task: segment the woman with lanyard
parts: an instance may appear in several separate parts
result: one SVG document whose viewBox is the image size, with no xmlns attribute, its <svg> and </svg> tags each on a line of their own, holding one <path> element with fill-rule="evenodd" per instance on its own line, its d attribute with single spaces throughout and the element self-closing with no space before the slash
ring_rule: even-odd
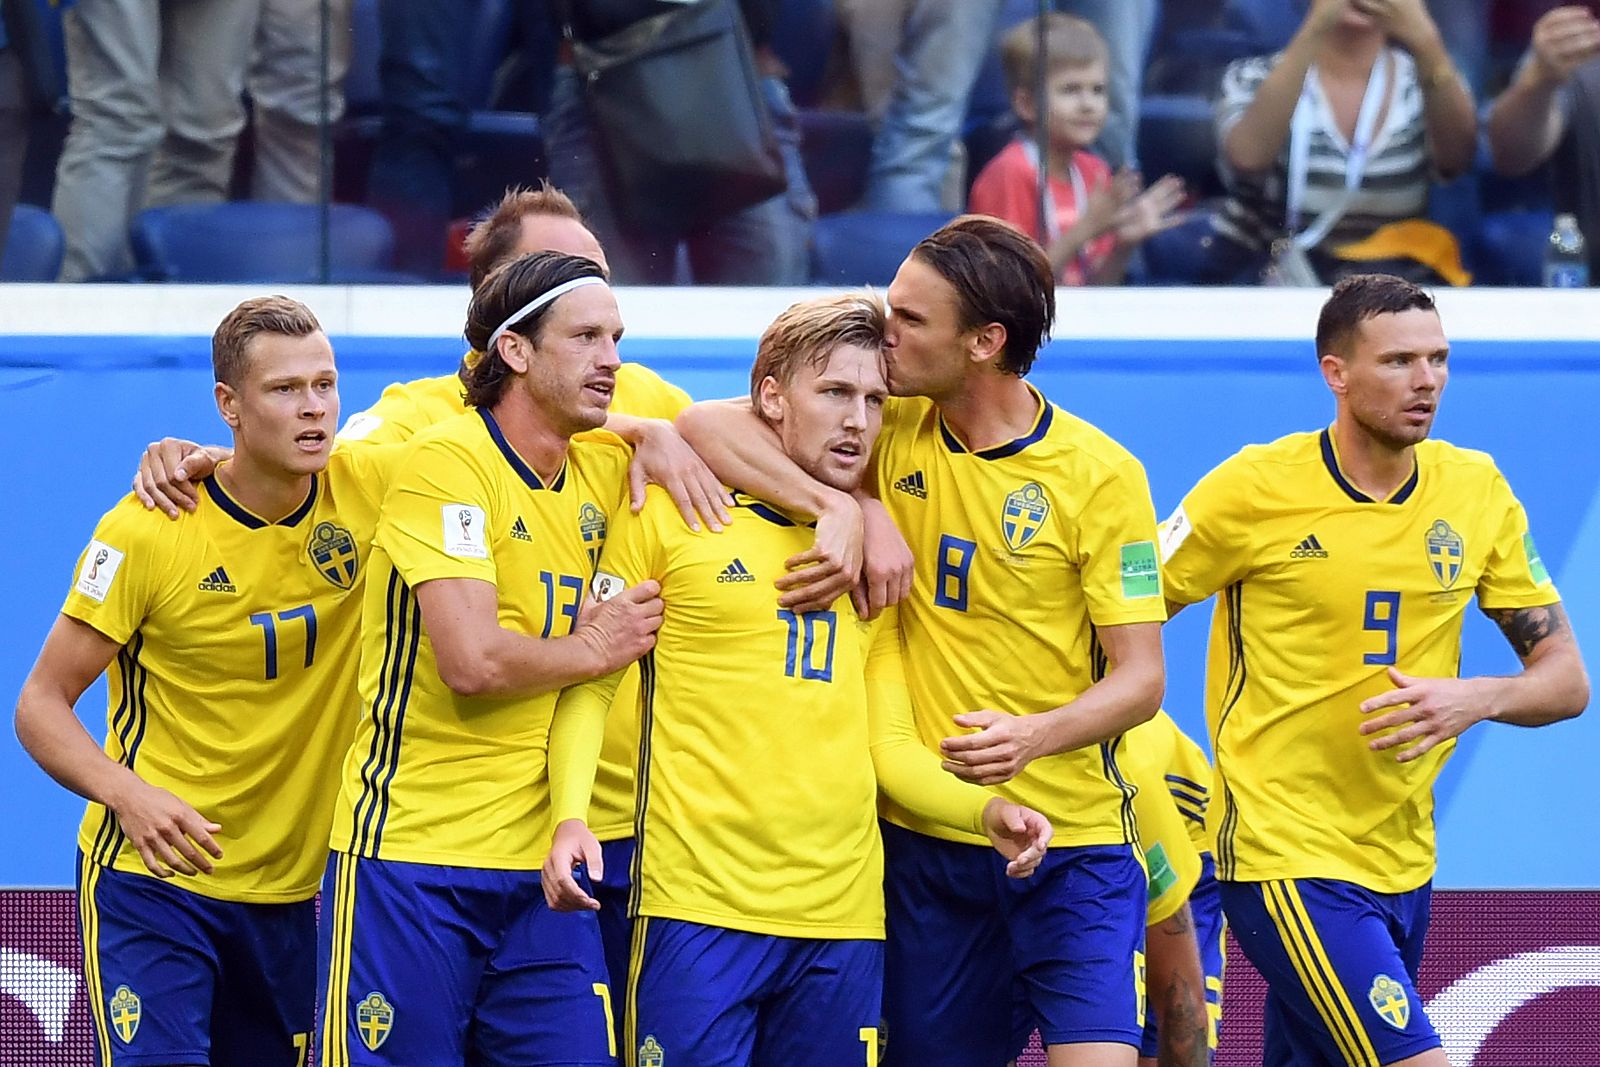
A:
<svg viewBox="0 0 1600 1067">
<path fill-rule="evenodd" d="M 1331 250 L 1367 237 L 1385 224 L 1424 216 L 1432 178 L 1449 178 L 1469 168 L 1477 129 L 1473 102 L 1421 0 L 1313 0 L 1300 27 L 1282 53 L 1236 61 L 1225 73 L 1218 111 L 1220 165 L 1230 196 L 1216 220 L 1217 233 L 1237 246 L 1236 265 L 1255 273 L 1271 249 L 1270 279 L 1287 285 L 1334 281 L 1342 264 Z"/>
</svg>

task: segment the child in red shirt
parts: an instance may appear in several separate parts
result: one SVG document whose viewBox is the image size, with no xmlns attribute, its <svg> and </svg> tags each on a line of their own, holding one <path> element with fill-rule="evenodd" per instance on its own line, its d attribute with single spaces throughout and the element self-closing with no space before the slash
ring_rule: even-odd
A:
<svg viewBox="0 0 1600 1067">
<path fill-rule="evenodd" d="M 1007 220 L 1042 243 L 1063 285 L 1120 284 L 1133 250 L 1146 238 L 1181 221 L 1174 213 L 1184 197 L 1181 180 L 1169 174 L 1146 190 L 1135 172 L 1112 173 L 1108 165 L 1089 150 L 1104 126 L 1108 108 L 1106 93 L 1108 54 L 1104 40 L 1089 22 L 1056 12 L 1046 16 L 1048 173 L 1047 233 L 1040 233 L 1036 133 L 1037 20 L 1029 20 L 1012 29 L 1001 42 L 1001 54 L 1015 112 L 1023 131 L 982 170 L 970 191 L 969 210 Z"/>
</svg>

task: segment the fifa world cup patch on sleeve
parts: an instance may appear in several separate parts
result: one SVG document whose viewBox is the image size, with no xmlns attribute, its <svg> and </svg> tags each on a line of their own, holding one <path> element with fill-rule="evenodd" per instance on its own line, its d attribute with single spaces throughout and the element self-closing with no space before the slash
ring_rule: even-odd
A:
<svg viewBox="0 0 1600 1067">
<path fill-rule="evenodd" d="M 1160 561 L 1166 564 L 1194 529 L 1181 503 L 1168 519 L 1161 524 L 1158 534 L 1160 545 Z"/>
<path fill-rule="evenodd" d="M 484 509 L 469 504 L 451 503 L 442 506 L 442 547 L 447 554 L 461 558 L 486 559 L 490 556 Z"/>
<path fill-rule="evenodd" d="M 1160 595 L 1159 567 L 1154 544 L 1148 540 L 1124 544 L 1121 548 L 1121 580 L 1122 594 L 1125 599 L 1135 599 L 1152 597 Z"/>
<path fill-rule="evenodd" d="M 104 602 L 116 573 L 124 557 L 124 553 L 98 540 L 91 540 L 85 553 L 75 585 L 75 591 L 98 602 Z"/>
<path fill-rule="evenodd" d="M 365 438 L 382 425 L 384 421 L 382 417 L 369 412 L 363 411 L 350 416 L 343 427 L 336 432 L 336 439 L 346 441 L 358 441 Z"/>
<path fill-rule="evenodd" d="M 621 577 L 604 572 L 597 571 L 592 579 L 591 590 L 595 599 L 600 602 L 604 602 L 621 593 L 626 587 L 626 583 Z"/>
<path fill-rule="evenodd" d="M 1148 870 L 1148 901 L 1155 902 L 1178 881 L 1178 876 L 1172 865 L 1162 844 L 1158 842 L 1145 851 Z"/>
<path fill-rule="evenodd" d="M 1523 538 L 1523 546 L 1530 570 L 1531 576 L 1535 584 L 1545 584 L 1551 580 L 1548 571 L 1543 563 L 1530 533 L 1524 533 Z"/>
</svg>

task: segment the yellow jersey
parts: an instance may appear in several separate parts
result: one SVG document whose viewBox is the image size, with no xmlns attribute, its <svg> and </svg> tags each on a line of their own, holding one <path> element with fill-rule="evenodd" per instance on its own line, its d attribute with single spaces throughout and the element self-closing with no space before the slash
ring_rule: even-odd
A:
<svg viewBox="0 0 1600 1067">
<path fill-rule="evenodd" d="M 626 503 L 628 450 L 602 440 L 573 441 L 561 472 L 546 486 L 509 445 L 490 413 L 475 411 L 452 418 L 417 435 L 389 484 L 372 552 L 361 642 L 360 697 L 356 735 L 345 760 L 330 844 L 334 850 L 371 858 L 493 869 L 539 869 L 549 842 L 546 737 L 556 696 L 460 697 L 443 683 L 413 590 L 427 580 L 475 578 L 497 586 L 499 625 L 525 634 L 553 638 L 570 634 L 611 519 Z"/>
<path fill-rule="evenodd" d="M 1103 675 L 1107 663 L 1095 637 L 1095 627 L 1163 621 L 1165 612 L 1155 552 L 1156 525 L 1146 478 L 1139 461 L 1104 433 L 1051 404 L 1034 390 L 1040 411 L 1030 431 L 1017 440 L 974 453 L 965 447 L 926 398 L 892 399 L 887 405 L 873 463 L 877 492 L 912 548 L 917 563 L 913 591 L 900 611 L 908 681 L 918 733 L 930 751 L 957 731 L 952 716 L 981 708 L 1022 716 L 1069 704 Z M 1047 815 L 1055 829 L 1053 847 L 1134 843 L 1133 788 L 1118 769 L 1119 738 L 1037 760 L 994 792 Z M 933 825 L 889 804 L 884 815 L 899 826 L 950 840 L 985 843 L 983 838 Z"/>
<path fill-rule="evenodd" d="M 1178 732 L 1163 710 L 1155 718 L 1132 729 L 1124 735 L 1123 766 L 1125 775 L 1138 789 L 1133 801 L 1141 851 L 1145 862 L 1148 881 L 1147 926 L 1157 925 L 1174 915 L 1189 898 L 1199 880 L 1202 867 L 1200 850 L 1190 833 L 1180 807 L 1167 788 L 1165 772 L 1171 757 L 1172 735 Z"/>
<path fill-rule="evenodd" d="M 634 775 L 638 729 L 638 671 L 631 668 L 618 690 L 595 783 L 589 825 L 601 840 L 619 840 L 632 835 Z M 463 386 L 457 373 L 389 385 L 373 406 L 350 417 L 338 434 L 341 441 L 385 442 L 407 440 L 418 431 L 466 411 Z M 611 410 L 622 415 L 672 420 L 692 402 L 688 394 L 639 363 L 624 363 L 618 368 Z"/>
<path fill-rule="evenodd" d="M 1157 770 L 1165 788 L 1181 817 L 1195 849 L 1202 854 L 1209 854 L 1212 840 L 1206 828 L 1206 813 L 1209 807 L 1212 782 L 1211 766 L 1202 748 L 1178 727 L 1165 710 L 1161 710 L 1151 719 L 1128 733 L 1135 736 Z"/>
<path fill-rule="evenodd" d="M 1319 877 L 1352 881 L 1379 892 L 1406 892 L 1430 880 L 1435 864 L 1432 785 L 1454 746 L 1451 741 L 1404 765 L 1390 751 L 1372 752 L 1360 733 L 1362 701 L 1392 689 L 1388 666 L 1418 677 L 1458 675 L 1462 617 L 1473 596 L 1486 611 L 1553 604 L 1560 599 L 1533 546 L 1525 512 L 1489 456 L 1435 440 L 1417 445 L 1413 474 L 1389 499 L 1377 502 L 1356 489 L 1342 472 L 1332 434 L 1326 429 L 1244 449 L 1204 476 L 1162 527 L 1166 594 L 1177 604 L 1195 603 L 1219 591 L 1208 649 L 1206 701 L 1221 802 L 1209 814 L 1219 878 L 1246 881 Z"/>
<path fill-rule="evenodd" d="M 299 507 L 278 522 L 267 522 L 230 497 L 214 477 L 201 482 L 198 507 L 173 519 L 146 509 L 130 494 L 103 517 L 78 564 L 75 583 L 62 610 L 123 646 L 108 672 L 108 728 L 103 751 L 153 785 L 167 789 L 223 828 L 215 836 L 224 853 L 212 873 L 176 880 L 173 885 L 217 900 L 284 904 L 314 897 L 326 863 L 325 833 L 331 821 L 339 765 L 352 736 L 363 583 L 377 513 L 383 449 L 354 454 L 336 449 Z M 90 862 L 135 874 L 150 873 L 108 809 L 91 802 L 79 829 L 79 847 Z"/>
<path fill-rule="evenodd" d="M 892 611 L 871 624 L 859 618 L 847 596 L 827 610 L 798 615 L 779 607 L 772 582 L 784 572 L 784 560 L 811 545 L 813 530 L 750 496 L 738 496 L 732 523 L 721 534 L 688 531 L 667 495 L 653 486 L 641 515 L 620 517 L 608 541 L 597 581 L 619 588 L 652 578 L 661 582 L 666 614 L 656 647 L 642 662 L 642 722 L 632 912 L 763 934 L 820 938 L 883 937 L 882 853 L 877 824 L 878 783 L 927 817 L 978 833 L 989 793 L 947 775 L 915 739 L 900 663 L 900 637 Z M 558 715 L 590 717 L 609 700 L 608 680 L 599 680 L 564 696 Z M 563 788 L 558 819 L 583 810 L 582 797 Z"/>
</svg>

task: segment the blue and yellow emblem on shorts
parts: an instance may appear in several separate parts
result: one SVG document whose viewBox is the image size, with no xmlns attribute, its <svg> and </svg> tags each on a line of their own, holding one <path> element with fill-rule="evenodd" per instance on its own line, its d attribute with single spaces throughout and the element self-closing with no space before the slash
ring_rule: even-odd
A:
<svg viewBox="0 0 1600 1067">
<path fill-rule="evenodd" d="M 1374 978 L 1368 993 L 1369 1002 L 1382 1020 L 1396 1030 L 1404 1031 L 1410 1019 L 1410 1004 L 1404 986 L 1386 974 L 1379 974 Z"/>
<path fill-rule="evenodd" d="M 1019 551 L 1037 535 L 1050 512 L 1050 504 L 1042 488 L 1036 483 L 1030 482 L 1007 495 L 1002 509 L 1001 524 L 1003 536 L 1008 547 L 1013 553 Z"/>
<path fill-rule="evenodd" d="M 637 1067 L 665 1067 L 664 1050 L 653 1035 L 648 1035 L 638 1049 L 637 1058 Z"/>
<path fill-rule="evenodd" d="M 125 1044 L 131 1043 L 139 1028 L 142 1016 L 142 1002 L 140 997 L 124 984 L 116 988 L 109 1002 L 109 1018 L 113 1029 L 118 1038 Z"/>
<path fill-rule="evenodd" d="M 392 1030 L 395 1014 L 394 1008 L 382 993 L 372 990 L 356 1004 L 356 1024 L 359 1037 L 367 1048 L 374 1051 L 384 1044 Z"/>
<path fill-rule="evenodd" d="M 1444 589 L 1450 589 L 1455 583 L 1461 571 L 1464 547 L 1463 539 L 1443 519 L 1434 520 L 1426 535 L 1427 557 L 1433 574 Z"/>
<path fill-rule="evenodd" d="M 346 591 L 352 587 L 359 568 L 359 555 L 354 538 L 349 531 L 330 522 L 321 522 L 314 527 L 307 549 L 312 561 L 321 575 L 336 587 Z"/>
</svg>

